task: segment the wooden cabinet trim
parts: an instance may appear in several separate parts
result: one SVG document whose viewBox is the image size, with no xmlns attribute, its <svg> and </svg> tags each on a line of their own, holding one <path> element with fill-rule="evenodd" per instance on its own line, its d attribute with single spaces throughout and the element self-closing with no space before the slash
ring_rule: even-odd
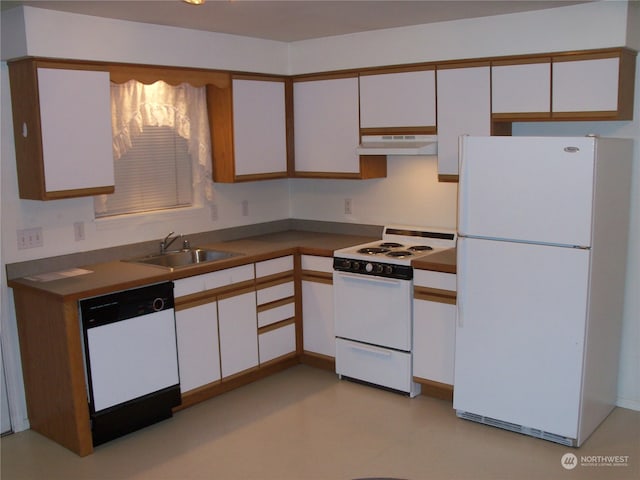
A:
<svg viewBox="0 0 640 480">
<path fill-rule="evenodd" d="M 258 279 L 256 279 L 256 290 L 264 289 L 283 284 L 289 283 L 294 281 L 294 274 L 293 270 L 284 272 L 272 275 Z"/>
<path fill-rule="evenodd" d="M 436 126 L 408 126 L 404 127 L 376 127 L 360 128 L 360 135 L 430 135 L 434 135 L 438 132 Z"/>
<path fill-rule="evenodd" d="M 295 325 L 297 320 L 293 317 L 291 318 L 285 319 L 265 326 L 258 329 L 258 335 L 261 335 L 270 331 L 277 330 L 281 328 L 285 327 L 289 325 Z"/>
<path fill-rule="evenodd" d="M 491 60 L 485 59 L 487 60 L 467 61 L 455 61 L 440 63 L 436 65 L 436 70 L 441 70 L 454 69 L 465 68 L 488 67 L 491 65 Z"/>
<path fill-rule="evenodd" d="M 402 73 L 422 71 L 430 71 L 435 70 L 436 66 L 435 64 L 423 64 L 419 65 L 413 64 L 415 65 L 400 66 L 384 67 L 380 67 L 360 70 L 359 74 L 360 76 L 383 75 L 387 74 Z"/>
<path fill-rule="evenodd" d="M 295 296 L 291 296 L 286 298 L 280 299 L 270 302 L 263 304 L 258 305 L 257 308 L 258 313 L 276 308 L 284 305 L 293 304 L 295 301 Z"/>
<path fill-rule="evenodd" d="M 539 64 L 542 63 L 551 63 L 551 56 L 543 56 L 541 57 L 531 57 L 515 58 L 504 60 L 497 59 L 491 61 L 491 66 L 494 67 L 517 65 Z"/>
<path fill-rule="evenodd" d="M 416 300 L 421 300 L 454 305 L 456 304 L 457 293 L 453 291 L 427 287 L 414 286 L 414 293 L 413 298 Z"/>
<path fill-rule="evenodd" d="M 319 271 L 303 270 L 301 272 L 301 281 L 309 281 L 313 282 L 333 285 L 333 277 L 332 273 L 323 272 Z"/>
</svg>

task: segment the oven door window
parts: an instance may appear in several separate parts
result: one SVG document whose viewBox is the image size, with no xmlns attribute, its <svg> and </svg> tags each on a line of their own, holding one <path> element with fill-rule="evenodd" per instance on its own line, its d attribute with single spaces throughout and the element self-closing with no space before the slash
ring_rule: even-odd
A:
<svg viewBox="0 0 640 480">
<path fill-rule="evenodd" d="M 401 280 L 354 274 L 343 272 L 334 272 L 333 277 L 334 290 L 335 332 L 337 337 L 344 338 L 405 351 L 409 351 L 411 346 L 411 301 L 412 281 Z"/>
</svg>

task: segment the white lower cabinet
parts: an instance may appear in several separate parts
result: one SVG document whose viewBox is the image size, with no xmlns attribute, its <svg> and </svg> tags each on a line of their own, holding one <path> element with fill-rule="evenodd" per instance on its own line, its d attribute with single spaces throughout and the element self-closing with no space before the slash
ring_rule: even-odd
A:
<svg viewBox="0 0 640 480">
<path fill-rule="evenodd" d="M 259 340 L 260 362 L 261 364 L 296 351 L 296 339 L 295 324 L 292 323 L 285 326 L 264 332 L 259 335 Z"/>
<path fill-rule="evenodd" d="M 302 255 L 301 259 L 302 279 L 301 285 L 302 291 L 303 341 L 304 351 L 328 356 L 334 358 L 336 353 L 334 326 L 334 308 L 332 275 L 333 271 L 333 258 L 311 255 Z"/>
<path fill-rule="evenodd" d="M 175 311 L 181 392 L 186 392 L 221 379 L 220 363 L 218 329 L 217 302 L 213 301 L 205 304 Z"/>
<path fill-rule="evenodd" d="M 258 349 L 255 289 L 247 292 L 224 298 L 219 298 L 218 303 L 221 369 L 223 378 L 257 366 L 259 362 L 258 355 Z"/>
<path fill-rule="evenodd" d="M 414 312 L 413 329 L 413 376 L 422 379 L 447 385 L 454 385 L 454 375 L 455 337 L 456 323 L 455 286 L 456 278 L 455 274 L 415 270 L 413 308 Z"/>
</svg>

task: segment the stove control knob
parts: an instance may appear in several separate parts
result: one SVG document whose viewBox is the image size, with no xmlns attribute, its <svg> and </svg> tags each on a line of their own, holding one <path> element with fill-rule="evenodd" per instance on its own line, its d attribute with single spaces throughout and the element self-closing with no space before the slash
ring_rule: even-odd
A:
<svg viewBox="0 0 640 480">
<path fill-rule="evenodd" d="M 374 272 L 377 273 L 382 273 L 383 271 L 383 266 L 379 264 L 376 264 L 374 268 Z"/>
<path fill-rule="evenodd" d="M 372 263 L 367 263 L 365 266 L 365 268 L 366 272 L 371 273 L 374 269 L 374 267 Z"/>
<path fill-rule="evenodd" d="M 349 260 L 342 260 L 342 267 L 348 269 L 351 267 L 351 261 Z"/>
<path fill-rule="evenodd" d="M 355 260 L 352 264 L 352 270 L 357 272 L 358 271 L 360 270 L 360 263 L 356 261 Z"/>
<path fill-rule="evenodd" d="M 393 272 L 393 267 L 390 265 L 388 265 L 384 267 L 384 273 L 387 274 L 392 274 Z"/>
</svg>

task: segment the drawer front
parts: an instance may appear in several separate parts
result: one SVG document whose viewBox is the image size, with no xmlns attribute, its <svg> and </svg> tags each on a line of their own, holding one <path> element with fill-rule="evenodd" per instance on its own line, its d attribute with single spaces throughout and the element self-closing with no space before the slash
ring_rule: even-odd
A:
<svg viewBox="0 0 640 480">
<path fill-rule="evenodd" d="M 275 274 L 292 270 L 294 269 L 293 254 L 288 256 L 282 257 L 255 263 L 256 278 L 260 278 Z"/>
<path fill-rule="evenodd" d="M 296 350 L 295 325 L 291 324 L 284 327 L 272 330 L 259 335 L 260 362 L 263 363 L 283 355 L 297 351 Z"/>
<path fill-rule="evenodd" d="M 284 320 L 295 317 L 295 307 L 294 303 L 290 303 L 278 307 L 258 312 L 258 326 L 259 328 Z"/>
<path fill-rule="evenodd" d="M 195 293 L 249 280 L 253 279 L 253 265 L 249 264 L 241 266 L 180 279 L 174 281 L 174 296 L 179 297 Z"/>
<path fill-rule="evenodd" d="M 411 370 L 411 357 L 409 353 L 385 349 L 338 338 L 336 342 L 336 373 L 350 377 L 407 392 L 411 390 L 412 375 Z"/>
<path fill-rule="evenodd" d="M 414 285 L 456 292 L 456 274 L 448 273 L 414 269 Z"/>
<path fill-rule="evenodd" d="M 333 257 L 324 257 L 308 255 L 301 255 L 301 266 L 302 270 L 318 271 L 328 273 L 333 273 Z"/>
<path fill-rule="evenodd" d="M 257 301 L 258 305 L 262 305 L 268 303 L 285 298 L 290 297 L 294 295 L 294 285 L 293 281 L 281 284 L 270 287 L 257 290 Z"/>
</svg>

